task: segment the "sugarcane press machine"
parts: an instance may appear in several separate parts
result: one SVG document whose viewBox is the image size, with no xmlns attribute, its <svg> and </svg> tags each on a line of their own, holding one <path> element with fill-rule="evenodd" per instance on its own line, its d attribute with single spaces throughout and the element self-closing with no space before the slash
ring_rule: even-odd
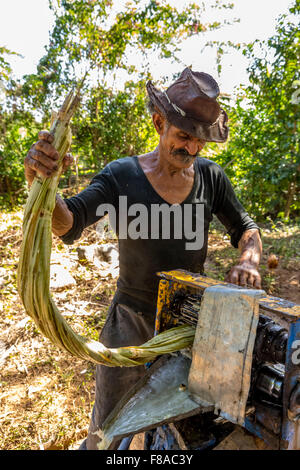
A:
<svg viewBox="0 0 300 470">
<path fill-rule="evenodd" d="M 149 364 L 145 376 L 126 395 L 109 416 L 104 424 L 104 432 L 115 442 L 141 432 L 148 431 L 148 449 L 215 449 L 223 439 L 237 427 L 265 443 L 268 449 L 285 450 L 300 449 L 300 306 L 288 301 L 266 295 L 264 291 L 240 287 L 181 270 L 156 273 L 160 278 L 157 300 L 155 334 L 186 323 L 195 327 L 195 338 L 192 348 L 161 357 Z M 155 444 L 152 429 L 161 429 L 160 434 L 156 433 Z M 170 438 L 172 434 L 172 442 L 169 447 L 165 444 Z M 159 447 L 158 439 L 166 445 Z"/>
</svg>

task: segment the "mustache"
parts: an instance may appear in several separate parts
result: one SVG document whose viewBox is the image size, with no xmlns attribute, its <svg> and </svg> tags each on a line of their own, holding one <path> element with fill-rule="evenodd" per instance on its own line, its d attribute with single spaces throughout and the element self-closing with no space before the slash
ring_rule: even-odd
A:
<svg viewBox="0 0 300 470">
<path fill-rule="evenodd" d="M 197 157 L 199 154 L 199 152 L 196 152 L 196 154 L 192 155 L 185 149 L 179 148 L 180 149 L 175 149 L 171 151 L 171 155 L 176 156 L 180 156 L 187 160 Z"/>
</svg>

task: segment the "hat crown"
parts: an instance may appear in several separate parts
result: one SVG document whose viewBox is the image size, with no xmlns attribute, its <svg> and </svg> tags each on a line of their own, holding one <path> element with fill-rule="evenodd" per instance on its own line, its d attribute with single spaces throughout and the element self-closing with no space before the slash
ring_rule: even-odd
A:
<svg viewBox="0 0 300 470">
<path fill-rule="evenodd" d="M 216 99 L 219 94 L 219 88 L 215 80 L 210 75 L 203 72 L 193 72 L 188 68 L 186 68 L 175 82 L 167 89 L 166 94 L 172 102 L 190 116 L 208 123 L 211 124 L 216 121 L 220 113 L 220 107 Z"/>
<path fill-rule="evenodd" d="M 174 92 L 180 88 L 183 88 L 196 96 L 200 94 L 201 96 L 216 100 L 220 93 L 219 87 L 217 83 L 212 76 L 206 73 L 202 72 L 193 72 L 190 68 L 186 67 L 183 71 L 180 76 L 167 90 L 167 94 Z"/>
<path fill-rule="evenodd" d="M 217 82 L 209 74 L 202 72 L 194 72 L 189 68 L 185 68 L 178 79 L 163 92 L 155 88 L 151 80 L 147 84 L 147 91 L 150 99 L 156 107 L 168 120 L 173 125 L 196 137 L 207 141 L 222 142 L 226 141 L 228 134 L 228 128 L 226 124 L 228 119 L 226 112 L 222 109 L 216 99 L 220 93 Z"/>
</svg>

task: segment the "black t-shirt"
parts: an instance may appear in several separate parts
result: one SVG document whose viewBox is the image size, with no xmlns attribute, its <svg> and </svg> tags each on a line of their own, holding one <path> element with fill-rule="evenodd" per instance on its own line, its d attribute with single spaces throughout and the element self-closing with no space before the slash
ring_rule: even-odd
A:
<svg viewBox="0 0 300 470">
<path fill-rule="evenodd" d="M 167 222 L 165 218 L 168 214 L 161 216 L 159 225 L 155 232 L 155 239 L 151 238 L 151 230 L 155 225 L 151 216 L 152 208 L 163 207 L 168 209 L 172 206 L 159 196 L 148 180 L 136 156 L 122 158 L 110 163 L 97 175 L 93 178 L 89 186 L 76 196 L 64 200 L 74 215 L 74 223 L 69 232 L 61 237 L 64 243 L 71 244 L 80 237 L 84 228 L 96 222 L 101 218 L 97 213 L 98 206 L 105 203 L 111 205 L 116 210 L 116 231 L 119 236 L 119 216 L 124 214 L 124 200 L 128 208 L 135 204 L 142 204 L 147 211 L 148 219 L 143 219 L 142 228 L 138 223 L 137 218 L 141 212 L 134 212 L 126 218 L 127 227 L 133 222 L 135 228 L 144 234 L 139 238 L 119 238 L 119 264 L 120 270 L 115 298 L 120 303 L 124 303 L 139 311 L 154 318 L 156 310 L 157 292 L 159 279 L 156 273 L 163 270 L 184 269 L 196 273 L 202 273 L 207 251 L 208 228 L 214 213 L 226 228 L 231 238 L 232 245 L 236 248 L 243 231 L 253 228 L 258 228 L 237 199 L 229 180 L 220 166 L 210 160 L 200 157 L 196 158 L 194 164 L 195 175 L 192 190 L 185 200 L 177 208 L 182 214 L 182 236 L 176 234 L 174 216 L 170 215 L 170 234 L 164 231 Z M 187 243 L 193 242 L 190 231 L 184 229 L 184 211 L 188 206 L 192 209 L 191 230 L 198 228 L 199 214 L 196 206 L 201 204 L 204 211 L 203 238 L 203 247 L 195 249 L 187 248 Z M 176 219 L 177 229 L 179 219 Z M 136 210 L 140 206 L 133 206 Z"/>
</svg>

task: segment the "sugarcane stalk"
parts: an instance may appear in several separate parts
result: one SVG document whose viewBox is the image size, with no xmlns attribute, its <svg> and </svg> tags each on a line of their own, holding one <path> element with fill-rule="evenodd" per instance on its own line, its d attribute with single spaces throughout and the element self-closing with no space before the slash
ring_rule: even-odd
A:
<svg viewBox="0 0 300 470">
<path fill-rule="evenodd" d="M 71 138 L 70 121 L 79 103 L 79 95 L 71 92 L 67 97 L 57 115 L 53 120 L 50 131 L 54 138 L 53 145 L 59 153 L 58 170 L 52 177 L 46 178 L 40 175 L 36 176 L 31 187 L 24 211 L 23 226 L 23 236 L 17 275 L 17 281 L 18 291 L 27 314 L 33 319 L 41 333 L 53 343 L 70 354 L 79 358 L 112 367 L 118 366 L 131 367 L 147 363 L 159 355 L 173 352 L 192 346 L 195 332 L 195 327 L 186 325 L 168 330 L 156 336 L 141 346 L 126 347 L 109 349 L 99 342 L 84 337 L 73 331 L 59 311 L 50 293 L 50 263 L 52 240 L 52 214 L 55 206 L 56 194 L 60 176 L 62 171 L 62 161 L 71 144 Z"/>
</svg>

